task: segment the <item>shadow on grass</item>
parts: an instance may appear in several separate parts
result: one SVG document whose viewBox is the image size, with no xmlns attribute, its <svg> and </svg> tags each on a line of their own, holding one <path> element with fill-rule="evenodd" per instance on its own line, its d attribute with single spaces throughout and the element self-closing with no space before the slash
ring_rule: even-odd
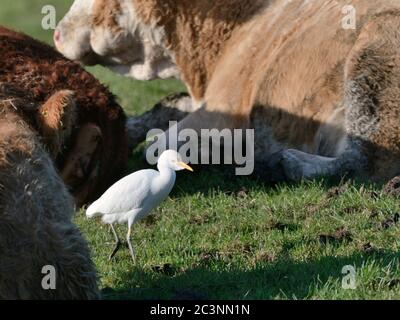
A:
<svg viewBox="0 0 400 320">
<path fill-rule="evenodd" d="M 178 198 L 185 195 L 200 194 L 207 196 L 213 195 L 217 191 L 229 195 L 240 196 L 242 192 L 263 192 L 267 193 L 289 188 L 294 189 L 301 187 L 306 188 L 312 185 L 316 185 L 324 192 L 333 192 L 332 188 L 343 187 L 342 192 L 346 192 L 349 187 L 359 190 L 363 189 L 380 191 L 385 185 L 385 183 L 374 183 L 367 180 L 346 178 L 347 177 L 337 178 L 325 178 L 317 179 L 307 182 L 272 181 L 264 178 L 264 177 L 256 174 L 249 176 L 236 176 L 232 167 L 224 166 L 198 166 L 194 173 L 185 173 L 187 172 L 178 173 L 177 183 L 171 195 L 172 198 Z"/>
<path fill-rule="evenodd" d="M 103 290 L 103 299 L 130 299 L 163 300 L 175 299 L 179 300 L 236 299 L 272 299 L 276 298 L 299 299 L 306 299 L 313 295 L 318 288 L 322 288 L 328 282 L 337 286 L 337 290 L 342 290 L 341 285 L 343 275 L 341 274 L 343 266 L 350 265 L 358 268 L 368 261 L 374 261 L 374 265 L 379 269 L 386 267 L 392 261 L 400 258 L 400 253 L 388 251 L 389 252 L 381 252 L 371 255 L 357 254 L 347 257 L 324 257 L 315 261 L 299 262 L 284 259 L 276 262 L 260 264 L 248 271 L 234 268 L 217 261 L 212 262 L 208 265 L 199 265 L 184 271 L 175 271 L 168 275 L 158 274 L 151 270 L 145 271 L 137 269 L 121 276 L 121 283 L 136 283 L 141 288 L 120 288 L 116 290 L 108 289 Z M 375 283 L 372 279 L 371 282 L 361 283 L 362 290 L 374 288 Z M 215 264 L 220 264 L 219 269 L 229 269 L 229 271 L 213 271 Z M 393 279 L 395 286 L 398 286 L 398 279 Z"/>
<path fill-rule="evenodd" d="M 256 168 L 255 172 L 249 176 L 239 176 L 235 175 L 235 167 L 227 165 L 198 165 L 194 167 L 194 173 L 189 173 L 185 171 L 177 173 L 177 183 L 171 195 L 172 198 L 178 198 L 185 195 L 200 194 L 207 196 L 218 191 L 228 194 L 236 194 L 242 191 L 261 191 L 266 192 L 273 191 L 285 186 L 291 187 L 295 188 L 305 184 L 304 182 L 290 182 L 283 179 L 275 179 L 281 174 L 271 175 L 269 171 L 264 171 Z M 381 190 L 386 183 L 375 183 L 361 178 L 355 179 L 343 177 L 335 178 L 321 178 L 309 183 L 316 183 L 323 191 L 327 191 L 334 187 L 348 183 L 357 189 L 364 187 L 368 189 Z M 143 145 L 135 150 L 129 164 L 126 174 L 128 174 L 139 170 L 152 168 L 156 170 L 158 168 L 149 166 L 146 161 L 144 155 Z"/>
</svg>

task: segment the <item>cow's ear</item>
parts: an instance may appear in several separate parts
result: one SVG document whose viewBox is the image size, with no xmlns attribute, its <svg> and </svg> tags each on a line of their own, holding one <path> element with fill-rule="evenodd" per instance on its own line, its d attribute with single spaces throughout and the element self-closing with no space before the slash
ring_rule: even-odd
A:
<svg viewBox="0 0 400 320">
<path fill-rule="evenodd" d="M 73 91 L 67 90 L 63 90 L 55 93 L 38 109 L 37 118 L 37 123 L 45 144 L 54 158 L 59 154 L 67 138 L 71 135 L 76 119 L 76 110 L 75 95 Z"/>
</svg>

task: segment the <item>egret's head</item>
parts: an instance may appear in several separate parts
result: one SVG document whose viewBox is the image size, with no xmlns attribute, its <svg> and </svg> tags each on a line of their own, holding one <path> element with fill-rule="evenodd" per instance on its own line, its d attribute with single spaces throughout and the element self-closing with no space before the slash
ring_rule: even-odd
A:
<svg viewBox="0 0 400 320">
<path fill-rule="evenodd" d="M 193 172 L 193 170 L 190 166 L 183 162 L 182 158 L 179 153 L 173 150 L 168 150 L 164 152 L 163 152 L 160 157 L 158 161 L 158 167 L 159 169 L 164 168 L 169 168 L 175 171 L 188 170 Z"/>
</svg>

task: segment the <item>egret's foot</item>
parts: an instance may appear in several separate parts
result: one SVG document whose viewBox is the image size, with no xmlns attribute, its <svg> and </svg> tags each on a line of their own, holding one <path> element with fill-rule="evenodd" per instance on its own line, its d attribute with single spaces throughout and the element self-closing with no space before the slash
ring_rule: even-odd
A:
<svg viewBox="0 0 400 320">
<path fill-rule="evenodd" d="M 121 244 L 121 241 L 117 241 L 119 242 L 116 242 L 115 247 L 113 251 L 110 255 L 109 257 L 109 261 L 111 261 L 119 250 L 121 246 L 122 242 Z"/>
<path fill-rule="evenodd" d="M 110 224 L 110 228 L 115 238 L 115 247 L 113 251 L 109 257 L 109 261 L 112 260 L 115 255 L 119 250 L 122 244 L 114 227 L 113 224 Z"/>
<path fill-rule="evenodd" d="M 132 228 L 131 230 L 132 222 L 131 220 L 129 223 L 127 237 L 126 236 L 128 246 L 130 251 L 131 256 L 134 263 L 136 263 L 136 257 L 135 252 L 131 243 L 131 234 Z"/>
<path fill-rule="evenodd" d="M 125 248 L 129 249 L 129 247 L 128 243 L 123 240 L 120 240 L 120 244 L 125 250 Z M 106 242 L 103 244 L 111 246 L 116 246 L 116 242 Z"/>
<path fill-rule="evenodd" d="M 108 246 L 112 246 L 110 245 L 114 246 L 117 244 L 114 242 L 105 242 L 104 244 Z"/>
<path fill-rule="evenodd" d="M 127 240 L 129 241 L 127 241 L 129 249 L 133 262 L 136 263 L 136 255 L 134 250 L 131 244 L 130 239 Z"/>
</svg>

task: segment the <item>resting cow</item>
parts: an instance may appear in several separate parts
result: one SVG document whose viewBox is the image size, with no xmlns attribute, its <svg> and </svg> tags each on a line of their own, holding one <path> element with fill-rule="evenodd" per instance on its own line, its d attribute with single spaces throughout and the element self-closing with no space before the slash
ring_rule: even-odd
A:
<svg viewBox="0 0 400 320">
<path fill-rule="evenodd" d="M 95 299 L 99 297 L 96 271 L 86 242 L 72 221 L 74 210 L 73 200 L 57 172 L 50 157 L 46 151 L 38 133 L 33 126 L 46 128 L 48 124 L 47 119 L 39 117 L 29 120 L 25 113 L 32 110 L 33 105 L 21 98 L 11 98 L 0 91 L 0 299 Z M 49 110 L 49 106 L 55 106 L 55 101 L 68 102 L 69 91 L 58 91 L 38 108 L 43 111 Z M 45 136 L 54 141 L 47 140 L 53 147 L 57 136 Z"/>
<path fill-rule="evenodd" d="M 123 110 L 117 103 L 111 93 L 79 65 L 66 59 L 52 48 L 25 35 L 0 27 L 0 93 L 10 101 L 20 101 L 18 108 L 24 111 L 24 117 L 40 134 L 47 150 L 55 162 L 61 176 L 75 197 L 78 205 L 92 201 L 100 195 L 114 182 L 118 179 L 125 169 L 128 152 L 125 129 L 126 119 Z M 61 90 L 69 90 L 60 95 L 55 94 Z"/>
<path fill-rule="evenodd" d="M 185 83 L 198 110 L 180 122 L 179 128 L 239 128 L 254 127 L 256 131 L 256 161 L 264 163 L 265 169 L 280 164 L 288 178 L 296 180 L 324 175 L 336 176 L 351 172 L 377 179 L 387 179 L 400 173 L 400 19 L 400 2 L 396 0 L 355 0 L 350 2 L 346 0 L 295 0 L 291 1 L 241 0 L 76 0 L 71 9 L 59 25 L 55 33 L 55 45 L 66 57 L 89 64 L 102 64 L 118 72 L 140 80 L 148 80 L 156 78 L 180 77 Z"/>
</svg>

